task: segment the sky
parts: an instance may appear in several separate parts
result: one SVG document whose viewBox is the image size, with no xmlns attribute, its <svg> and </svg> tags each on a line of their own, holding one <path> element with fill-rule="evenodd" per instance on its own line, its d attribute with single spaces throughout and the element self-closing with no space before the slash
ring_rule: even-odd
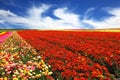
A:
<svg viewBox="0 0 120 80">
<path fill-rule="evenodd" d="M 50 30 L 69 29 L 103 29 L 116 28 L 120 28 L 120 0 L 0 0 L 0 29 L 33 29 Z"/>
</svg>

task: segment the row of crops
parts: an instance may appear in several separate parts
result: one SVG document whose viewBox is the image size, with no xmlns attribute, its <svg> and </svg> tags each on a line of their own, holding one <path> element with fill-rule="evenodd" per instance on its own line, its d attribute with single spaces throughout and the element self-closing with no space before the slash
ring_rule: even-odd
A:
<svg viewBox="0 0 120 80">
<path fill-rule="evenodd" d="M 84 79 L 88 80 L 94 80 L 98 79 L 105 80 L 110 80 L 115 77 L 118 78 L 120 77 L 120 33 L 106 32 L 80 32 L 62 31 L 37 31 L 31 30 L 33 31 L 22 31 L 18 32 L 19 35 L 36 49 L 39 54 L 43 56 L 44 61 L 52 66 L 52 70 L 53 72 L 52 76 L 54 79 L 71 80 L 75 79 L 76 80 L 80 80 Z"/>
<path fill-rule="evenodd" d="M 15 33 L 17 32 L 7 32 L 3 34 L 0 37 L 1 38 L 3 38 L 4 36 L 4 40 L 5 41 L 1 42 L 0 51 L 0 80 L 29 80 L 27 79 L 32 80 L 49 80 L 49 75 L 50 75 L 53 73 L 48 69 L 52 67 L 51 66 L 45 63 L 40 55 L 38 55 L 36 51 L 29 45 L 24 41 L 22 40 L 20 36 Z M 5 37 L 6 35 L 8 37 Z"/>
</svg>

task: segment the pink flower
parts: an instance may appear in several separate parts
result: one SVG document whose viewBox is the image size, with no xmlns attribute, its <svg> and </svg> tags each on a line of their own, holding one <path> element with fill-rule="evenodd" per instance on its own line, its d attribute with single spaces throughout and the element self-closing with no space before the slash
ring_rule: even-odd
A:
<svg viewBox="0 0 120 80">
<path fill-rule="evenodd" d="M 11 32 L 9 32 L 5 34 L 1 36 L 0 37 L 0 44 L 13 33 Z"/>
<path fill-rule="evenodd" d="M 7 71 L 7 74 L 10 74 L 11 72 L 12 71 Z"/>
</svg>

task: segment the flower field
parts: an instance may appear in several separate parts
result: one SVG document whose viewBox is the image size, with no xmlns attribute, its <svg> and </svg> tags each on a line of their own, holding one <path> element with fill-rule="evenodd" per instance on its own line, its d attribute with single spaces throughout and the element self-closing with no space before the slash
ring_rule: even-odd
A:
<svg viewBox="0 0 120 80">
<path fill-rule="evenodd" d="M 12 32 L 2 33 L 0 37 L 1 43 L 0 52 L 1 50 L 0 57 L 0 80 L 12 80 L 10 79 L 17 80 L 67 80 L 115 80 L 119 78 L 120 78 L 120 32 L 93 32 L 85 31 L 87 32 L 79 31 L 80 32 L 72 31 L 48 31 L 28 30 L 21 30 L 23 31 Z M 7 33 L 11 33 L 8 38 L 2 38 L 5 34 L 9 34 Z"/>
<path fill-rule="evenodd" d="M 20 35 L 17 35 L 14 31 L 11 36 L 9 34 L 9 38 L 6 41 L 1 44 L 0 51 L 0 80 L 29 80 L 27 79 L 31 80 L 35 80 L 37 79 L 44 80 L 44 78 L 47 79 L 47 77 L 53 73 L 49 71 L 50 65 L 47 65 L 43 60 L 41 56 L 37 54 L 35 50 L 29 45 L 18 36 Z"/>
<path fill-rule="evenodd" d="M 44 61 L 48 63 L 54 68 L 52 68 L 53 74 L 53 76 L 55 79 L 57 74 L 57 78 L 68 79 L 68 80 L 77 79 L 83 79 L 81 78 L 88 79 L 110 79 L 110 75 L 113 74 L 117 77 L 120 77 L 120 33 L 100 32 L 78 32 L 60 31 L 28 31 L 30 32 L 25 31 L 21 31 L 17 33 L 36 49 L 38 53 L 43 56 Z M 34 37 L 31 37 L 31 35 L 34 35 Z M 97 64 L 97 67 L 93 67 L 96 66 Z"/>
<path fill-rule="evenodd" d="M 8 37 L 13 33 L 11 32 L 1 32 L 0 35 L 0 44 Z"/>
</svg>

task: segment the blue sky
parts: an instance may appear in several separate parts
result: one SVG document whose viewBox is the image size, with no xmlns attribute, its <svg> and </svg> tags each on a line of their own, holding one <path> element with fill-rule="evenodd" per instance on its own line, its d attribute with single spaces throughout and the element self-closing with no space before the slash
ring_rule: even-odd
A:
<svg viewBox="0 0 120 80">
<path fill-rule="evenodd" d="M 16 28 L 22 29 L 20 28 L 29 29 L 99 29 L 116 28 L 120 28 L 120 0 L 5 0 L 0 0 L 0 28 L 3 29 L 18 29 Z"/>
</svg>

